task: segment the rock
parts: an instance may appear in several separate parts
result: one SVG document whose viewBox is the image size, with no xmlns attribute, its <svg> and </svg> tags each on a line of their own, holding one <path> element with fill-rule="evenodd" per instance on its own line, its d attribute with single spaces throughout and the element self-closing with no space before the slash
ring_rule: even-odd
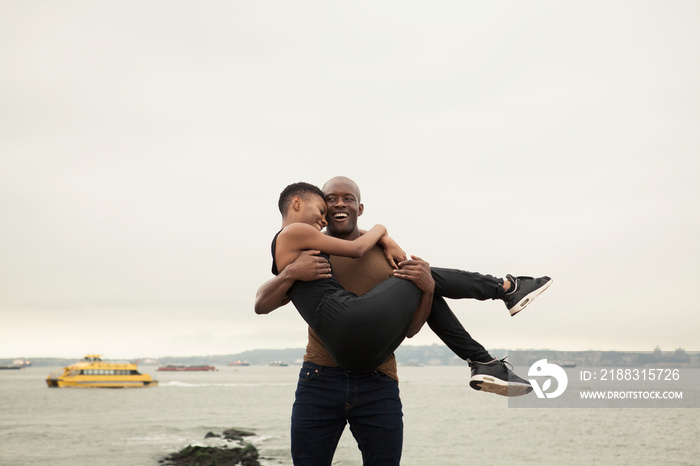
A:
<svg viewBox="0 0 700 466">
<path fill-rule="evenodd" d="M 258 460 L 259 454 L 256 448 L 251 444 L 243 442 L 243 437 L 255 436 L 254 433 L 233 428 L 223 431 L 223 438 L 228 441 L 237 441 L 244 446 L 232 447 L 225 446 L 219 447 L 203 446 L 191 445 L 179 451 L 168 456 L 159 462 L 165 466 L 227 466 L 231 465 L 252 466 L 261 466 Z M 222 436 L 208 431 L 204 438 L 221 438 Z"/>
<path fill-rule="evenodd" d="M 254 436 L 254 433 L 232 428 L 233 429 L 228 429 L 223 432 L 223 436 L 225 439 L 242 441 L 243 437 Z"/>
<path fill-rule="evenodd" d="M 162 464 L 170 466 L 227 466 L 231 465 L 254 466 L 260 466 L 258 459 L 259 455 L 257 450 L 254 446 L 249 444 L 242 448 L 236 447 L 232 449 L 216 447 L 188 446 L 179 452 L 172 454 L 165 458 Z"/>
</svg>

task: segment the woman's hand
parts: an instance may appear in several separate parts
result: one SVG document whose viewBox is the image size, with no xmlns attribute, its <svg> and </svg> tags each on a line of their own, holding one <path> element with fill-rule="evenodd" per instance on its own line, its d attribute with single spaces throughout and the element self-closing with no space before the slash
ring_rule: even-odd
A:
<svg viewBox="0 0 700 466">
<path fill-rule="evenodd" d="M 393 269 L 398 269 L 398 263 L 407 259 L 406 253 L 402 250 L 400 246 L 389 236 L 385 235 L 379 242 L 380 246 L 382 246 L 384 250 L 385 255 L 389 263 Z"/>
</svg>

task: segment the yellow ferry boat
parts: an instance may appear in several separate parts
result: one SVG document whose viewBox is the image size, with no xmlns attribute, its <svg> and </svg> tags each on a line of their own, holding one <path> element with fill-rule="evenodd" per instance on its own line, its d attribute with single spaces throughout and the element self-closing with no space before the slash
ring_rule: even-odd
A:
<svg viewBox="0 0 700 466">
<path fill-rule="evenodd" d="M 82 360 L 74 364 L 52 372 L 46 379 L 48 387 L 101 388 L 137 388 L 157 385 L 157 381 L 153 380 L 150 375 L 138 373 L 137 364 L 131 363 L 119 363 L 103 362 L 100 355 L 89 354 Z"/>
</svg>

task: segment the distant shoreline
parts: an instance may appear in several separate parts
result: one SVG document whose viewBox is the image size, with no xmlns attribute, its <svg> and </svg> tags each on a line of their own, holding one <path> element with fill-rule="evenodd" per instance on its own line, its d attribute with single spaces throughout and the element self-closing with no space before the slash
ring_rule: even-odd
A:
<svg viewBox="0 0 700 466">
<path fill-rule="evenodd" d="M 494 357 L 502 358 L 508 356 L 511 364 L 524 364 L 531 360 L 543 359 L 572 362 L 580 366 L 601 366 L 613 364 L 620 366 L 626 365 L 663 364 L 680 365 L 690 367 L 700 367 L 700 351 L 686 351 L 682 349 L 671 351 L 662 351 L 658 348 L 653 351 L 563 351 L 547 349 L 533 350 L 515 350 L 501 349 L 489 350 Z M 245 361 L 251 365 L 268 365 L 273 361 L 283 362 L 292 365 L 301 364 L 305 348 L 288 348 L 279 350 L 271 349 L 252 350 L 240 353 L 225 355 L 187 356 L 172 356 L 157 358 L 143 357 L 128 360 L 145 366 L 174 364 L 187 365 L 205 364 L 222 367 L 238 361 Z M 423 346 L 413 346 L 407 345 L 399 347 L 395 353 L 398 364 L 406 366 L 429 365 L 437 366 L 444 365 L 463 365 L 464 361 L 458 358 L 445 346 L 436 344 Z M 17 359 L 22 359 L 30 362 L 32 366 L 50 367 L 61 367 L 72 364 L 83 357 L 77 354 L 75 358 L 35 357 L 37 358 L 17 357 L 0 358 L 0 365 L 8 365 Z M 110 358 L 108 354 L 103 354 L 105 360 L 123 360 L 125 359 Z"/>
</svg>

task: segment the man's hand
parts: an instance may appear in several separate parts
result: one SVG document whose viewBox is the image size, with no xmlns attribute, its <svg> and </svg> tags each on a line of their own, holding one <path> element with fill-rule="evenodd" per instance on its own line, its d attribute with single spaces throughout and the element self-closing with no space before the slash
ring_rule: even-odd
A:
<svg viewBox="0 0 700 466">
<path fill-rule="evenodd" d="M 421 291 L 425 292 L 433 293 L 435 288 L 435 283 L 432 276 L 429 263 L 416 256 L 411 255 L 411 260 L 401 261 L 398 265 L 398 269 L 394 271 L 394 276 L 400 278 L 409 280 L 415 284 Z"/>
<path fill-rule="evenodd" d="M 320 251 L 309 250 L 301 253 L 297 259 L 286 267 L 280 274 L 263 284 L 257 291 L 254 309 L 257 314 L 267 314 L 288 303 L 289 299 L 287 293 L 289 289 L 295 281 L 311 281 L 319 279 L 331 277 L 331 267 L 329 262 L 324 258 L 319 255 Z"/>
<path fill-rule="evenodd" d="M 296 260 L 287 266 L 283 272 L 286 272 L 289 279 L 296 281 L 310 281 L 327 278 L 331 278 L 331 266 L 327 259 L 320 256 L 320 251 L 314 250 L 308 250 L 302 252 Z"/>
</svg>

